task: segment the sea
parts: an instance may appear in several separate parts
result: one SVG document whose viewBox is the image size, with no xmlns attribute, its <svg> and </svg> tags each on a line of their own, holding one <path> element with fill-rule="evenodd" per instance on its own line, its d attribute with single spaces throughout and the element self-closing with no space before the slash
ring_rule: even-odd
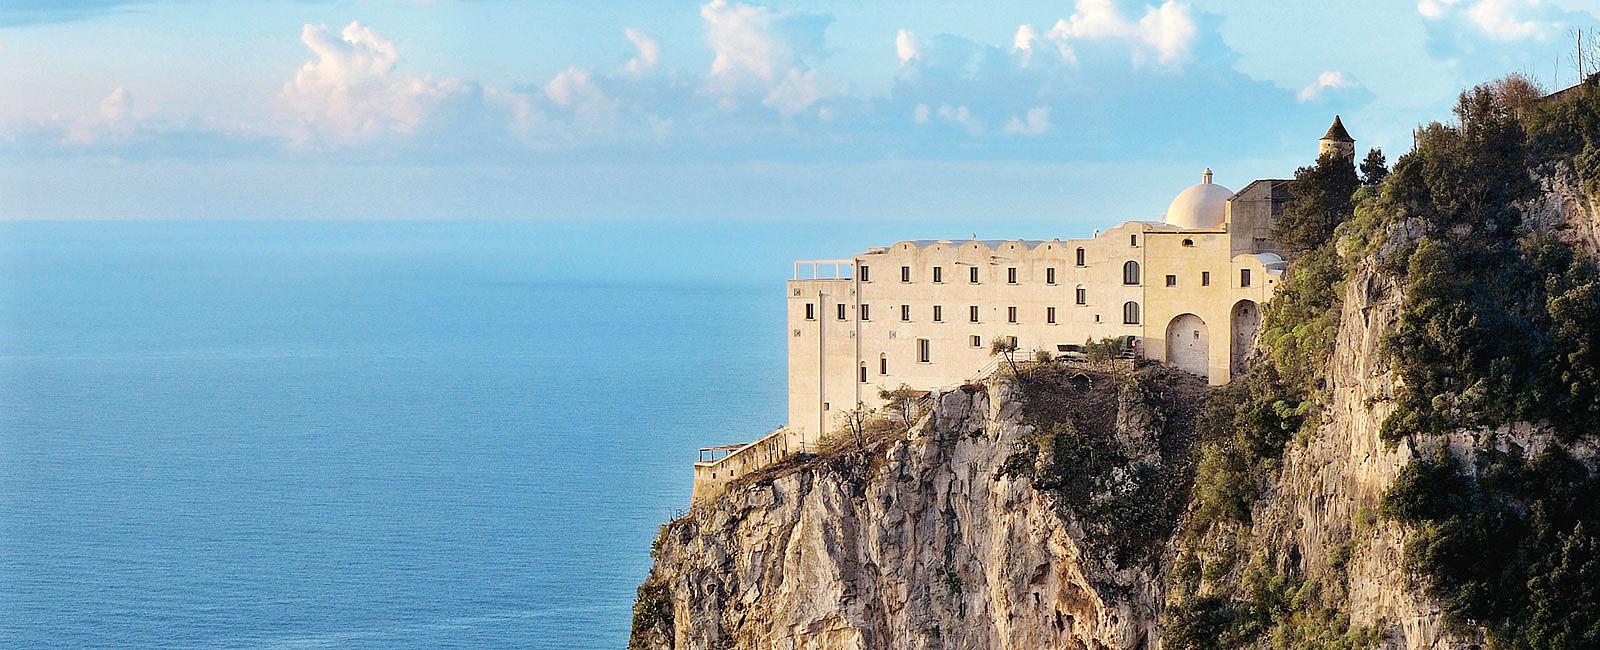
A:
<svg viewBox="0 0 1600 650">
<path fill-rule="evenodd" d="M 647 576 L 658 526 L 687 509 L 697 448 L 752 439 L 784 423 L 784 283 L 796 258 L 837 257 L 916 236 L 964 237 L 967 224 L 737 221 L 665 222 L 638 220 L 498 221 L 0 222 L 0 648 L 625 648 L 636 586 Z"/>
</svg>

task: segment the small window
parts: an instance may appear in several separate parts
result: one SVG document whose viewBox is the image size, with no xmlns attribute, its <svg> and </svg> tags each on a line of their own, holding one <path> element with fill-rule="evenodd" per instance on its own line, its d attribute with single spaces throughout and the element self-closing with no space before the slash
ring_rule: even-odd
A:
<svg viewBox="0 0 1600 650">
<path fill-rule="evenodd" d="M 1201 278 L 1201 286 L 1210 286 L 1211 280 L 1211 275 L 1209 271 L 1202 271 Z"/>
<path fill-rule="evenodd" d="M 846 309 L 847 305 L 841 303 L 837 305 L 837 320 L 847 320 Z"/>
<path fill-rule="evenodd" d="M 1086 256 L 1085 249 L 1081 247 L 1076 249 L 1076 266 L 1083 267 L 1086 265 Z"/>
<path fill-rule="evenodd" d="M 942 322 L 942 306 L 936 305 L 932 307 L 933 322 Z"/>
<path fill-rule="evenodd" d="M 1176 275 L 1169 274 L 1165 276 L 1165 286 L 1169 287 L 1173 287 L 1177 286 L 1177 280 Z"/>
<path fill-rule="evenodd" d="M 1182 247 L 1193 247 L 1195 242 L 1191 239 L 1187 238 L 1182 241 Z"/>
<path fill-rule="evenodd" d="M 901 282 L 906 283 L 911 282 L 911 267 L 907 266 L 901 266 Z"/>
<path fill-rule="evenodd" d="M 816 305 L 813 303 L 805 303 L 805 320 L 815 320 L 815 309 Z"/>
<path fill-rule="evenodd" d="M 1139 264 L 1135 261 L 1130 260 L 1125 263 L 1124 268 L 1124 274 L 1123 283 L 1126 285 L 1136 285 L 1140 284 L 1140 271 Z"/>
<path fill-rule="evenodd" d="M 970 283 L 976 284 L 979 283 L 979 271 L 978 267 L 974 266 L 969 268 L 969 273 Z"/>
<path fill-rule="evenodd" d="M 860 281 L 865 282 L 870 281 L 869 268 L 867 265 L 860 265 L 858 274 Z"/>
<path fill-rule="evenodd" d="M 934 283 L 942 283 L 942 267 L 936 266 L 932 270 L 932 277 Z"/>
<path fill-rule="evenodd" d="M 880 358 L 879 371 L 880 375 L 887 375 L 887 361 L 886 354 L 880 354 Z"/>
<path fill-rule="evenodd" d="M 825 411 L 831 410 L 831 403 L 829 402 L 824 402 L 823 407 Z"/>
<path fill-rule="evenodd" d="M 1101 315 L 1099 314 L 1095 314 L 1094 319 L 1095 322 L 1098 323 L 1102 322 Z"/>
<path fill-rule="evenodd" d="M 1086 288 L 1080 285 L 1076 287 L 1075 296 L 1075 303 L 1079 305 L 1086 305 Z"/>
<path fill-rule="evenodd" d="M 1008 336 L 1008 345 L 1012 347 L 1018 346 L 1018 340 L 1016 336 Z"/>
<path fill-rule="evenodd" d="M 1056 324 L 1056 307 L 1047 307 L 1046 314 L 1046 322 L 1049 324 Z"/>
<path fill-rule="evenodd" d="M 929 339 L 918 339 L 917 341 L 919 362 L 924 363 L 931 363 L 931 345 Z"/>
<path fill-rule="evenodd" d="M 901 305 L 901 321 L 911 321 L 910 313 L 910 309 L 909 305 Z"/>
<path fill-rule="evenodd" d="M 1053 266 L 1046 269 L 1046 283 L 1050 285 L 1056 284 L 1056 270 Z"/>
<path fill-rule="evenodd" d="M 864 383 L 868 382 L 868 370 L 866 365 L 862 364 L 859 369 L 859 382 Z"/>
<path fill-rule="evenodd" d="M 970 338 L 971 347 L 978 348 L 982 346 L 982 341 L 981 336 L 977 335 L 971 335 Z"/>
<path fill-rule="evenodd" d="M 1251 287 L 1251 269 L 1241 269 L 1240 282 L 1240 287 Z"/>
<path fill-rule="evenodd" d="M 869 308 L 867 304 L 862 304 L 859 307 L 860 320 L 865 321 L 870 320 L 869 315 Z"/>
<path fill-rule="evenodd" d="M 1130 246 L 1134 247 L 1138 247 L 1138 238 L 1137 234 L 1130 234 Z"/>
<path fill-rule="evenodd" d="M 1007 282 L 1010 284 L 1017 284 L 1017 269 L 1014 267 L 1009 267 L 1007 270 Z"/>
<path fill-rule="evenodd" d="M 974 323 L 979 322 L 979 306 L 969 306 L 969 321 Z"/>
<path fill-rule="evenodd" d="M 1011 305 L 1008 309 L 1008 322 L 1013 323 L 1017 323 L 1017 307 Z"/>
<path fill-rule="evenodd" d="M 1124 304 L 1124 324 L 1138 324 L 1140 316 L 1139 312 L 1140 310 L 1138 303 L 1129 301 Z"/>
</svg>

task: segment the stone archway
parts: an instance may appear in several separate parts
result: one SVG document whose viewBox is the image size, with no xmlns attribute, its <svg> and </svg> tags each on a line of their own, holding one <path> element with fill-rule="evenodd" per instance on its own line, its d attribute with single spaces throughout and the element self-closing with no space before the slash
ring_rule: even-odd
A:
<svg viewBox="0 0 1600 650">
<path fill-rule="evenodd" d="M 1172 319 L 1166 329 L 1166 361 L 1169 366 L 1204 377 L 1209 377 L 1209 337 L 1206 324 L 1200 317 L 1191 313 L 1184 313 Z"/>
<path fill-rule="evenodd" d="M 1233 306 L 1231 316 L 1230 368 L 1232 377 L 1240 376 L 1249 370 L 1250 355 L 1260 324 L 1260 310 L 1258 304 L 1250 300 L 1241 300 Z"/>
</svg>

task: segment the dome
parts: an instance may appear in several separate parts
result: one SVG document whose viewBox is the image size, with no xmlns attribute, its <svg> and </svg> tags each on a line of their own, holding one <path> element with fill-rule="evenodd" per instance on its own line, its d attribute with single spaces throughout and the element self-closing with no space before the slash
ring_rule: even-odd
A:
<svg viewBox="0 0 1600 650">
<path fill-rule="evenodd" d="M 1212 175 L 1211 170 L 1205 169 L 1201 183 L 1192 186 L 1179 193 L 1170 204 L 1164 218 L 1164 222 L 1185 229 L 1209 229 L 1222 227 L 1225 220 L 1227 202 L 1234 194 L 1231 190 L 1211 182 Z"/>
</svg>

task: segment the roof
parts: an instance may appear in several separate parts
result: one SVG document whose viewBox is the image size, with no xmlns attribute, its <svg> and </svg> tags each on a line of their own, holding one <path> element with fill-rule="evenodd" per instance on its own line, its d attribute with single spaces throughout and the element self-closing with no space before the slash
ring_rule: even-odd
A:
<svg viewBox="0 0 1600 650">
<path fill-rule="evenodd" d="M 1329 140 L 1345 142 L 1353 142 L 1355 141 L 1348 133 L 1342 124 L 1340 116 L 1336 115 L 1332 124 L 1324 136 L 1320 140 Z"/>
</svg>

